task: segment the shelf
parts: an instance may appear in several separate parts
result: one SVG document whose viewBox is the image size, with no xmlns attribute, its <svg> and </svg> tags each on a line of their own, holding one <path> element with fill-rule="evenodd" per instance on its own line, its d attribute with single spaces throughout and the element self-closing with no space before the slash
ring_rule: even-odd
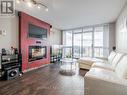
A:
<svg viewBox="0 0 127 95">
<path fill-rule="evenodd" d="M 0 59 L 0 65 L 1 69 L 0 67 L 1 72 L 6 72 L 7 70 L 12 69 L 17 67 L 17 69 L 18 67 L 21 73 L 22 71 L 21 64 L 22 62 L 22 60 L 21 57 L 22 59 L 21 55 L 17 54 L 13 55 L 9 54 L 10 55 L 0 55 L 1 56 Z M 4 73 L 2 74 L 0 74 L 2 77 Z"/>
<path fill-rule="evenodd" d="M 16 63 L 20 62 L 18 60 L 16 61 L 14 61 L 2 62 L 2 65 L 7 64 Z"/>
</svg>

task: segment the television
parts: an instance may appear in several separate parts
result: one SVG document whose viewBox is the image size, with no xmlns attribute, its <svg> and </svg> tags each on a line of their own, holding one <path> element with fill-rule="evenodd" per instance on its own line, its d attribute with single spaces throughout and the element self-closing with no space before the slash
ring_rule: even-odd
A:
<svg viewBox="0 0 127 95">
<path fill-rule="evenodd" d="M 41 27 L 31 24 L 29 24 L 29 29 L 28 34 L 29 38 L 35 38 L 42 39 L 46 39 L 47 37 L 47 29 Z"/>
</svg>

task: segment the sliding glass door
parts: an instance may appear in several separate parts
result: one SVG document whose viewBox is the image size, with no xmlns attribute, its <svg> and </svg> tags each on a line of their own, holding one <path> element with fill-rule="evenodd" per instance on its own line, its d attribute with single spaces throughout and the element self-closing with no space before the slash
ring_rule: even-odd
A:
<svg viewBox="0 0 127 95">
<path fill-rule="evenodd" d="M 94 40 L 92 41 L 94 41 L 93 45 L 95 46 L 93 46 L 94 52 L 94 57 L 103 57 L 103 52 L 104 48 L 103 43 L 103 27 L 96 27 L 94 30 Z"/>
<path fill-rule="evenodd" d="M 81 52 L 82 44 L 81 46 L 82 42 L 82 30 L 80 29 L 81 30 L 77 30 L 73 31 L 73 57 L 76 58 L 80 58 L 81 56 Z"/>
<path fill-rule="evenodd" d="M 72 58 L 72 41 L 73 43 L 72 35 L 72 31 L 66 31 L 63 35 L 63 46 L 64 44 L 63 49 L 63 57 L 66 58 Z"/>
<path fill-rule="evenodd" d="M 88 56 L 86 57 L 92 57 L 92 53 L 93 49 L 92 50 L 93 42 L 93 34 L 92 33 L 94 32 L 90 31 L 83 31 L 83 47 L 82 51 L 83 49 L 82 56 L 84 57 Z"/>
</svg>

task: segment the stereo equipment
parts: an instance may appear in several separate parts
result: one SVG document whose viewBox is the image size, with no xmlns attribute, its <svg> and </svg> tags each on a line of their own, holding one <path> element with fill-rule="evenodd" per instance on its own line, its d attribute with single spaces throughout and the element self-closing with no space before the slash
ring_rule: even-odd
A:
<svg viewBox="0 0 127 95">
<path fill-rule="evenodd" d="M 6 55 L 7 54 L 5 49 L 3 47 L 1 53 L 2 51 L 2 55 Z"/>
<path fill-rule="evenodd" d="M 17 77 L 22 73 L 22 69 L 21 66 L 22 60 L 21 55 L 17 54 L 8 54 L 6 55 L 1 55 L 0 58 L 0 68 L 2 80 L 3 79 L 9 80 Z"/>
<path fill-rule="evenodd" d="M 19 68 L 17 67 L 18 68 L 9 69 L 5 71 L 5 78 L 8 80 L 13 79 L 19 76 L 20 72 L 19 74 Z"/>
</svg>

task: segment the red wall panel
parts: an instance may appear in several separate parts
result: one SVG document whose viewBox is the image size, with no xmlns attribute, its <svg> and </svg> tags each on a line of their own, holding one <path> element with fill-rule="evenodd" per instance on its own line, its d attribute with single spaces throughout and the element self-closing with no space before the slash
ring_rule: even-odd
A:
<svg viewBox="0 0 127 95">
<path fill-rule="evenodd" d="M 19 48 L 22 55 L 22 71 L 23 71 L 33 68 L 41 66 L 41 65 L 50 63 L 50 48 L 48 40 L 42 40 L 34 38 L 28 38 L 28 26 L 30 23 L 37 26 L 44 28 L 48 30 L 48 36 L 49 38 L 50 30 L 50 24 L 47 23 L 33 17 L 26 14 L 22 12 L 20 12 L 19 15 L 19 32 L 20 30 L 19 39 Z M 28 49 L 30 45 L 46 46 L 47 46 L 47 57 L 44 59 L 34 61 L 30 62 L 28 62 Z M 42 44 L 37 44 L 36 41 L 40 41 L 41 43 Z"/>
</svg>

